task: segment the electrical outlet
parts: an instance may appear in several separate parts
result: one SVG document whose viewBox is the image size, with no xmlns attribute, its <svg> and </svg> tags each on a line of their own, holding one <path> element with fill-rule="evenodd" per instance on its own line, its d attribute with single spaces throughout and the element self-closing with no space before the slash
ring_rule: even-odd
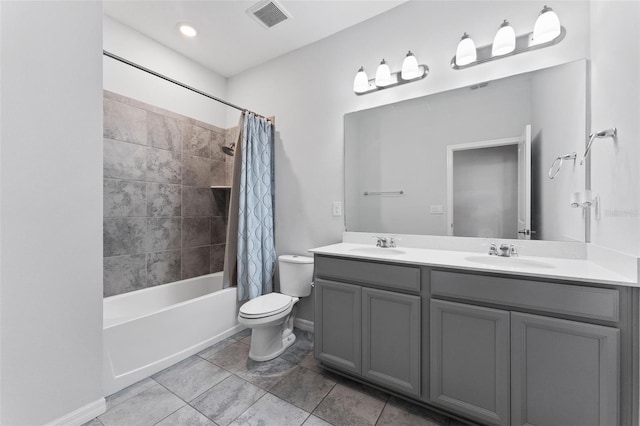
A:
<svg viewBox="0 0 640 426">
<path fill-rule="evenodd" d="M 430 208 L 430 214 L 443 214 L 444 212 L 443 206 L 441 205 L 431 205 Z"/>
<path fill-rule="evenodd" d="M 338 201 L 332 203 L 332 212 L 333 216 L 341 216 L 342 214 L 342 203 Z"/>
</svg>

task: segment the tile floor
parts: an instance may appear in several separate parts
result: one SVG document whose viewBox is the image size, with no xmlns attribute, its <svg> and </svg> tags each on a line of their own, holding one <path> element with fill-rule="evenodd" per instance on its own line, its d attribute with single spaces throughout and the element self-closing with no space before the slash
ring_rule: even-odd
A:
<svg viewBox="0 0 640 426">
<path fill-rule="evenodd" d="M 273 425 L 279 426 L 298 425 L 312 426 L 331 425 L 395 425 L 458 426 L 462 423 L 322 369 L 314 359 L 312 334 L 296 329 L 297 340 L 284 354 L 273 360 L 259 363 L 248 359 L 250 330 L 246 330 L 208 348 L 203 351 L 125 389 L 107 397 L 107 411 L 83 426 L 135 426 L 156 425 L 161 426 L 178 425 L 182 426 Z"/>
</svg>

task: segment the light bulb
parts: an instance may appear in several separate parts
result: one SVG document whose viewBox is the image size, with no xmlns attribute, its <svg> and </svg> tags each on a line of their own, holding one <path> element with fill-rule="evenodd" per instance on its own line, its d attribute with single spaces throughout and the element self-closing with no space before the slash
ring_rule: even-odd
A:
<svg viewBox="0 0 640 426">
<path fill-rule="evenodd" d="M 178 26 L 179 31 L 185 36 L 188 37 L 194 37 L 198 34 L 194 27 L 188 24 L 184 23 L 180 23 Z"/>
<path fill-rule="evenodd" d="M 416 57 L 410 50 L 408 52 L 404 60 L 402 65 L 401 78 L 404 80 L 409 80 L 417 78 L 421 76 L 421 74 Z"/>
<path fill-rule="evenodd" d="M 358 93 L 362 93 L 368 91 L 369 87 L 368 77 L 363 67 L 360 67 L 354 79 L 354 83 L 353 88 L 354 92 Z"/>
<path fill-rule="evenodd" d="M 508 22 L 505 18 L 498 31 L 495 36 L 492 47 L 492 56 L 498 56 L 507 54 L 512 52 L 515 48 L 515 32 Z"/>
<path fill-rule="evenodd" d="M 456 53 L 455 60 L 456 65 L 461 66 L 477 61 L 477 56 L 476 45 L 465 31 L 457 47 Z"/>
<path fill-rule="evenodd" d="M 381 87 L 386 86 L 391 84 L 391 76 L 390 69 L 388 65 L 384 59 L 383 59 L 378 67 L 376 71 L 375 84 L 376 86 Z"/>
<path fill-rule="evenodd" d="M 559 19 L 556 13 L 549 7 L 545 5 L 538 17 L 534 26 L 532 45 L 536 45 L 550 41 L 556 38 L 561 32 L 561 28 Z"/>
</svg>

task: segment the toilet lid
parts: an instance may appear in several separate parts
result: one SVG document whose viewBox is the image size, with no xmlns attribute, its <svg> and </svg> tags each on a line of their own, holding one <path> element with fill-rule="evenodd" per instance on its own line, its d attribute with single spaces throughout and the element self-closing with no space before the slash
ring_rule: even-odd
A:
<svg viewBox="0 0 640 426">
<path fill-rule="evenodd" d="M 292 297 L 278 293 L 268 293 L 270 294 L 263 295 L 253 299 L 241 306 L 240 311 L 241 316 L 247 318 L 256 318 L 274 315 L 284 311 L 289 308 L 292 302 Z"/>
</svg>

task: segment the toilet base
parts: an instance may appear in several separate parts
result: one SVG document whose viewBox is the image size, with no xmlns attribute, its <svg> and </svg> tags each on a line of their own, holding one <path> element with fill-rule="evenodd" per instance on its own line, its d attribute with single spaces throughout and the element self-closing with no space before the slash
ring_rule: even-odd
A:
<svg viewBox="0 0 640 426">
<path fill-rule="evenodd" d="M 299 300 L 297 297 L 292 297 L 293 305 L 290 310 L 278 314 L 272 317 L 255 319 L 248 319 L 239 315 L 238 320 L 241 324 L 245 325 L 252 329 L 249 356 L 250 359 L 256 361 L 267 361 L 276 358 L 295 342 L 296 337 L 293 331 L 293 325 L 296 309 L 295 303 Z"/>
<path fill-rule="evenodd" d="M 253 329 L 251 338 L 252 340 L 249 354 L 249 358 L 255 361 L 261 362 L 270 360 L 278 357 L 289 347 L 296 341 L 296 335 L 290 332 L 287 336 L 281 337 L 279 344 L 263 346 L 259 344 L 255 345 L 253 342 L 254 338 L 260 339 L 264 339 L 264 336 L 260 336 L 262 329 Z M 269 351 L 261 351 L 258 353 L 254 353 L 256 348 L 264 348 L 268 347 Z"/>
</svg>

